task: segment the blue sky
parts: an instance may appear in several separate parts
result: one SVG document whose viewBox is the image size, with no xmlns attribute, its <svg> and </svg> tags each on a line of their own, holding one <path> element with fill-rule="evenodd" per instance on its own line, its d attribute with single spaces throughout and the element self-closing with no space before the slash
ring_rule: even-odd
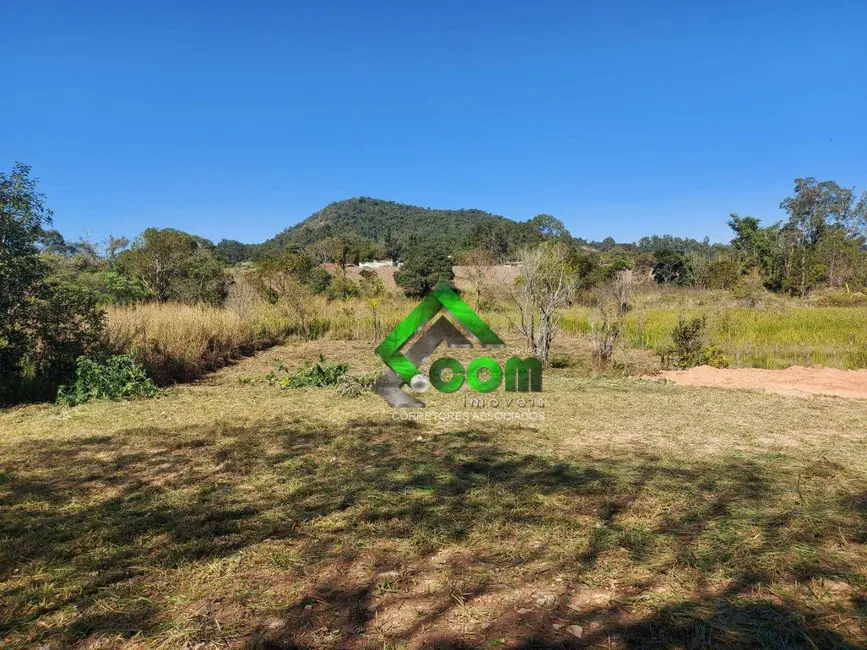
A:
<svg viewBox="0 0 867 650">
<path fill-rule="evenodd" d="M 485 0 L 296 2 L 4 0 L 0 6 L 2 61 L 0 164 L 7 172 L 16 159 L 32 165 L 65 236 L 134 235 L 149 226 L 173 226 L 216 240 L 262 241 L 334 200 L 363 195 L 440 208 L 476 207 L 522 220 L 543 212 L 555 214 L 579 237 L 628 241 L 653 232 L 728 240 L 725 219 L 732 212 L 779 220 L 778 202 L 790 193 L 794 177 L 814 176 L 867 190 L 867 1 L 606 2 Z"/>
</svg>

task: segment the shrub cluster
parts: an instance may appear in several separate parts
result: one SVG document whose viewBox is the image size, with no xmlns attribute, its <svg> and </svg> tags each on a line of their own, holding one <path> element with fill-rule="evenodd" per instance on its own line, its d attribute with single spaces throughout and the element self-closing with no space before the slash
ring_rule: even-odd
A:
<svg viewBox="0 0 867 650">
<path fill-rule="evenodd" d="M 158 395 L 158 389 L 152 380 L 148 377 L 144 368 L 127 355 L 115 355 L 103 361 L 95 361 L 83 356 L 78 358 L 74 383 L 69 386 L 59 386 L 56 402 L 61 405 L 73 406 L 97 399 L 110 400 L 119 400 L 137 397 L 152 397 Z"/>
<path fill-rule="evenodd" d="M 300 388 L 336 386 L 341 377 L 345 376 L 349 370 L 349 363 L 328 363 L 323 355 L 320 355 L 319 360 L 314 363 L 309 360 L 305 361 L 303 367 L 293 373 L 288 372 L 282 362 L 278 360 L 274 369 L 265 377 L 270 383 L 275 384 L 283 388 Z"/>
</svg>

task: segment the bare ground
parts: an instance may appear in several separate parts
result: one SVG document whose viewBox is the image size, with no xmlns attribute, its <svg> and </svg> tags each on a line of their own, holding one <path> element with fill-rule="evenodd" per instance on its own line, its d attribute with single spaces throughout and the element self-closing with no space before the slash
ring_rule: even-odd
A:
<svg viewBox="0 0 867 650">
<path fill-rule="evenodd" d="M 867 371 L 859 370 L 843 370 L 830 368 L 793 366 L 783 370 L 773 370 L 746 368 L 736 369 L 719 369 L 708 366 L 700 366 L 693 369 L 661 372 L 660 376 L 664 379 L 680 385 L 756 390 L 793 396 L 827 395 L 848 398 L 867 399 Z"/>
</svg>

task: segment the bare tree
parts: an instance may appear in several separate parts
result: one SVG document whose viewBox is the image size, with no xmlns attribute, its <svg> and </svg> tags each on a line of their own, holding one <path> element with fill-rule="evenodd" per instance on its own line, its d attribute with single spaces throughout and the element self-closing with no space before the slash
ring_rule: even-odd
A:
<svg viewBox="0 0 867 650">
<path fill-rule="evenodd" d="M 130 244 L 130 240 L 124 236 L 116 237 L 109 233 L 108 236 L 103 240 L 102 247 L 104 251 L 104 256 L 110 263 L 114 260 L 118 253 Z"/>
<path fill-rule="evenodd" d="M 601 364 L 605 365 L 609 363 L 613 355 L 617 341 L 621 334 L 625 323 L 625 316 L 630 308 L 631 283 L 627 274 L 618 274 L 612 281 L 596 289 L 595 298 L 598 315 L 597 319 L 591 322 L 591 336 L 594 358 Z"/>
<path fill-rule="evenodd" d="M 263 301 L 255 286 L 251 285 L 243 276 L 235 279 L 228 288 L 225 304 L 226 309 L 240 315 L 248 315 L 261 305 Z"/>
<path fill-rule="evenodd" d="M 568 259 L 568 249 L 563 245 L 546 243 L 535 248 L 522 250 L 519 254 L 520 273 L 514 283 L 508 287 L 509 293 L 520 314 L 520 321 L 517 325 L 524 337 L 528 349 L 545 367 L 549 364 L 552 344 L 559 325 L 559 309 L 566 305 L 574 294 L 576 287 L 575 275 L 571 271 Z"/>
<path fill-rule="evenodd" d="M 305 247 L 304 251 L 311 257 L 321 264 L 328 262 L 332 257 L 333 252 L 334 252 L 330 242 L 325 239 L 321 239 L 314 242 Z"/>
<path fill-rule="evenodd" d="M 486 251 L 480 249 L 476 249 L 469 252 L 463 256 L 462 263 L 465 267 L 465 276 L 472 289 L 474 297 L 474 309 L 478 311 L 482 303 L 482 298 L 487 289 L 490 271 L 494 261 L 490 254 Z"/>
</svg>

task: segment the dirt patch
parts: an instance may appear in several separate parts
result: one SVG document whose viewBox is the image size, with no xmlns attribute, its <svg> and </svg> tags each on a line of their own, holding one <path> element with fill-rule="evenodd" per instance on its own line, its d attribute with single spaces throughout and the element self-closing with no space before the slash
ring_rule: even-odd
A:
<svg viewBox="0 0 867 650">
<path fill-rule="evenodd" d="M 746 368 L 738 369 L 719 369 L 708 366 L 700 366 L 689 370 L 669 371 L 662 372 L 659 376 L 680 385 L 756 390 L 794 396 L 827 395 L 849 398 L 867 399 L 867 371 L 855 371 L 816 367 L 808 368 L 800 366 L 795 366 L 782 370 L 771 370 Z"/>
</svg>

